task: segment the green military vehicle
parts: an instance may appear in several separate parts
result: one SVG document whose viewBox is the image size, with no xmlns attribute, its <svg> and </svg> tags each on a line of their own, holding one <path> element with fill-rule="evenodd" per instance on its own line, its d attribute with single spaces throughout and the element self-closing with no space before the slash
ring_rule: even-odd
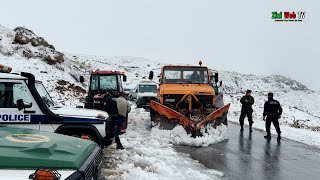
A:
<svg viewBox="0 0 320 180">
<path fill-rule="evenodd" d="M 30 179 L 39 180 L 43 179 L 62 180 L 92 180 L 105 179 L 100 176 L 103 156 L 100 147 L 92 141 L 59 134 L 46 132 L 33 129 L 29 129 L 0 125 L 0 179 L 11 180 L 26 180 Z"/>
</svg>

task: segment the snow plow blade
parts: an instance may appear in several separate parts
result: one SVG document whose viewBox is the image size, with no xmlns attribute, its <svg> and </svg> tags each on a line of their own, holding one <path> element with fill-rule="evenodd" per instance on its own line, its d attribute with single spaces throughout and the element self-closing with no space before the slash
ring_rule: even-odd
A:
<svg viewBox="0 0 320 180">
<path fill-rule="evenodd" d="M 207 116 L 197 121 L 192 120 L 184 115 L 168 107 L 154 101 L 150 101 L 150 108 L 151 120 L 153 123 L 160 124 L 161 127 L 165 129 L 172 129 L 178 124 L 184 127 L 184 129 L 188 132 L 186 133 L 191 133 L 193 137 L 199 136 L 203 135 L 202 134 L 200 130 L 206 127 L 207 124 L 211 124 L 215 127 L 219 126 L 221 123 L 227 125 L 227 115 L 230 105 L 230 103 L 218 109 Z"/>
</svg>

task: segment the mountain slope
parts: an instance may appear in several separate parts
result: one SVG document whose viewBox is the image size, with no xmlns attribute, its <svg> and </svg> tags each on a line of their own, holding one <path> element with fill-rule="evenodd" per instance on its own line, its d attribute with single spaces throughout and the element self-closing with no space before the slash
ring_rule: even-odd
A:
<svg viewBox="0 0 320 180">
<path fill-rule="evenodd" d="M 24 71 L 35 73 L 36 78 L 44 83 L 54 100 L 60 104 L 74 106 L 80 104 L 84 97 L 87 86 L 89 74 L 89 70 L 96 69 L 115 69 L 126 72 L 128 80 L 124 85 L 132 88 L 142 79 L 147 78 L 150 70 L 155 69 L 157 74 L 162 64 L 148 59 L 133 57 L 106 57 L 78 55 L 64 53 L 62 61 L 53 62 L 46 60 L 47 56 L 53 56 L 57 52 L 49 47 L 37 46 L 33 46 L 31 42 L 23 45 L 18 45 L 14 43 L 15 39 L 15 32 L 0 25 L 0 63 L 12 66 L 15 72 Z M 239 100 L 244 93 L 246 89 L 251 89 L 255 98 L 254 111 L 254 121 L 261 121 L 264 101 L 268 92 L 275 92 L 275 99 L 279 100 L 283 107 L 284 111 L 281 121 L 281 124 L 289 126 L 297 126 L 297 120 L 301 122 L 305 120 L 305 126 L 300 126 L 312 130 L 319 130 L 320 122 L 320 97 L 319 93 L 311 91 L 304 85 L 294 80 L 281 76 L 260 76 L 243 74 L 235 72 L 224 71 L 220 71 L 220 78 L 223 82 L 225 102 L 231 102 L 230 116 L 236 122 L 239 116 L 240 106 Z M 25 57 L 22 50 L 29 49 L 34 56 L 29 57 Z M 80 75 L 85 75 L 86 84 L 79 83 L 78 79 Z M 32 33 L 32 38 L 39 39 L 39 37 Z M 43 54 L 36 56 L 33 54 Z"/>
</svg>

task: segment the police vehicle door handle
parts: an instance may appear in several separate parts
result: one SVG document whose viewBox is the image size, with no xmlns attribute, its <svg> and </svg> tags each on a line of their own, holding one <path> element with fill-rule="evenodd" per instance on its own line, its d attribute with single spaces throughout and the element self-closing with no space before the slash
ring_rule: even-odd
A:
<svg viewBox="0 0 320 180">
<path fill-rule="evenodd" d="M 31 111 L 25 110 L 24 113 L 29 114 L 33 114 L 37 112 L 35 111 Z"/>
</svg>

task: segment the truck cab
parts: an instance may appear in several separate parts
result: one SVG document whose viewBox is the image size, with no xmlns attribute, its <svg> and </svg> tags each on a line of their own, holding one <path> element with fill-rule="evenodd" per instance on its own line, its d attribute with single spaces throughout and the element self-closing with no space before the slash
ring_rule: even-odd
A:
<svg viewBox="0 0 320 180">
<path fill-rule="evenodd" d="M 199 66 L 181 65 L 164 65 L 161 70 L 159 82 L 159 90 L 158 88 L 159 102 L 150 100 L 150 116 L 153 127 L 158 125 L 165 129 L 173 129 L 178 124 L 183 126 L 187 132 L 192 134 L 193 137 L 199 136 L 203 135 L 201 131 L 208 125 L 215 128 L 221 124 L 227 125 L 227 114 L 231 103 L 218 107 L 216 105 L 216 93 L 212 85 L 218 83 L 218 75 L 216 72 L 212 83 L 211 79 L 210 72 L 208 67 L 202 66 L 202 62 L 200 60 Z M 149 75 L 149 79 L 152 80 L 154 75 L 154 71 L 150 71 Z"/>
<path fill-rule="evenodd" d="M 110 142 L 109 138 L 112 133 L 109 126 L 108 118 L 108 114 L 104 111 L 84 109 L 67 107 L 57 106 L 50 97 L 43 85 L 40 81 L 36 81 L 34 75 L 29 73 L 23 72 L 19 74 L 13 74 L 6 70 L 7 66 L 0 66 L 0 124 L 4 124 L 17 127 L 28 128 L 42 130 L 78 137 L 87 137 L 97 143 L 102 147 L 107 146 Z"/>
<path fill-rule="evenodd" d="M 210 74 L 209 69 L 204 66 L 191 66 L 171 65 L 167 65 L 162 67 L 162 69 L 159 81 L 160 83 L 159 87 L 160 103 L 165 105 L 171 108 L 176 108 L 178 103 L 183 106 L 188 103 L 180 100 L 187 94 L 191 94 L 197 99 L 192 99 L 193 103 L 196 107 L 201 104 L 203 105 L 203 109 L 207 111 L 206 113 L 209 114 L 214 111 L 215 98 L 215 94 L 211 85 Z"/>
</svg>

